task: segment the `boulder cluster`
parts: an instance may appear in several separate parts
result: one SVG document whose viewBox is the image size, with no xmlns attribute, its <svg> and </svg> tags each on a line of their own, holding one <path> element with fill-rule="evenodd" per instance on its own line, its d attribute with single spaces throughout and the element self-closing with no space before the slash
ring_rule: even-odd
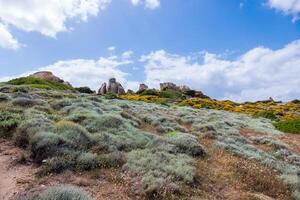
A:
<svg viewBox="0 0 300 200">
<path fill-rule="evenodd" d="M 121 83 L 117 82 L 116 78 L 110 78 L 108 82 L 109 83 L 104 82 L 99 89 L 98 92 L 99 95 L 105 95 L 109 93 L 120 95 L 141 93 L 144 91 L 149 90 L 149 88 L 146 84 L 142 83 L 139 86 L 139 90 L 135 93 L 133 90 L 129 89 L 126 93 Z M 163 82 L 165 83 L 160 83 L 160 89 L 161 93 L 163 91 L 172 90 L 181 92 L 183 95 L 189 98 L 190 97 L 209 98 L 209 97 L 205 95 L 200 91 L 193 90 L 191 89 L 187 86 L 186 85 L 178 86 L 174 83 L 170 82 Z M 71 87 L 72 87 L 70 83 L 63 80 L 53 74 L 52 72 L 48 71 L 41 71 L 35 73 L 29 76 L 33 77 L 56 82 L 62 83 Z M 87 91 L 90 88 L 78 88 L 81 90 Z"/>
<path fill-rule="evenodd" d="M 98 94 L 103 95 L 108 94 L 106 93 L 111 93 L 119 95 L 122 95 L 126 94 L 124 89 L 122 85 L 118 82 L 117 82 L 115 78 L 110 78 L 108 84 L 104 83 L 103 83 L 98 91 Z"/>
</svg>

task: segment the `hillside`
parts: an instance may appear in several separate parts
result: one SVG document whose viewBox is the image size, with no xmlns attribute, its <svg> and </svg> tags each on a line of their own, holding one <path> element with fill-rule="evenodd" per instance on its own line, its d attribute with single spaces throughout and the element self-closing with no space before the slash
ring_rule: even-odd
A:
<svg viewBox="0 0 300 200">
<path fill-rule="evenodd" d="M 0 84 L 0 173 L 6 173 L 6 178 L 0 179 L 0 199 L 34 200 L 67 199 L 76 199 L 80 200 L 95 199 L 188 199 L 244 200 L 300 199 L 300 134 L 283 133 L 274 127 L 274 122 L 280 130 L 284 130 L 287 124 L 299 119 L 299 102 L 280 103 L 272 102 L 245 103 L 241 105 L 204 98 L 182 99 L 170 92 L 162 96 L 158 95 L 129 94 L 118 97 L 111 94 L 101 95 L 80 93 L 70 86 L 34 78 L 32 82 L 16 80 Z M 272 111 L 273 119 L 267 119 L 265 114 L 259 111 Z M 288 125 L 294 128 L 292 132 L 297 133 L 299 125 Z M 208 106 L 201 106 L 204 101 Z"/>
</svg>

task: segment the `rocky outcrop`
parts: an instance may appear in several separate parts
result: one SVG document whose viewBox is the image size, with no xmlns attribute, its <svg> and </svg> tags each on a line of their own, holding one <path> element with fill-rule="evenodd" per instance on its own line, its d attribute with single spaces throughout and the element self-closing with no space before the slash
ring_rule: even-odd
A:
<svg viewBox="0 0 300 200">
<path fill-rule="evenodd" d="M 128 89 L 127 92 L 127 94 L 131 95 L 136 93 L 132 90 L 130 89 Z"/>
<path fill-rule="evenodd" d="M 122 85 L 118 82 L 117 82 L 115 78 L 110 78 L 112 79 L 109 79 L 108 85 L 105 83 L 102 84 L 98 92 L 98 94 L 104 95 L 108 93 L 111 93 L 119 95 L 124 95 L 125 93 L 125 91 Z"/>
<path fill-rule="evenodd" d="M 68 82 L 66 82 L 53 74 L 52 72 L 48 71 L 39 71 L 41 72 L 37 72 L 29 76 L 42 79 L 56 82 L 62 83 L 68 86 L 72 87 L 72 85 Z"/>
<path fill-rule="evenodd" d="M 166 82 L 164 83 L 160 83 L 160 89 L 161 91 L 170 90 L 180 90 L 180 86 L 179 88 L 176 84 L 170 82 Z"/>
<path fill-rule="evenodd" d="M 98 92 L 98 94 L 105 95 L 107 92 L 107 87 L 106 83 L 103 83 L 100 88 Z"/>
<path fill-rule="evenodd" d="M 148 89 L 148 86 L 147 85 L 142 83 L 142 84 L 139 85 L 139 90 L 137 91 L 143 91 Z"/>
<path fill-rule="evenodd" d="M 190 87 L 189 87 L 185 85 L 179 87 L 181 91 L 187 91 L 191 90 Z"/>
</svg>

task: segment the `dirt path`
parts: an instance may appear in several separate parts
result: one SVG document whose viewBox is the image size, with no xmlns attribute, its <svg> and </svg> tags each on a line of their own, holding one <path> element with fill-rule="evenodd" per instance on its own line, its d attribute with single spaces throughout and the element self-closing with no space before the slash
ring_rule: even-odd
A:
<svg viewBox="0 0 300 200">
<path fill-rule="evenodd" d="M 0 200 L 10 200 L 17 193 L 26 187 L 26 185 L 32 181 L 34 177 L 35 170 L 32 166 L 26 165 L 16 164 L 16 162 L 22 155 L 22 151 L 14 146 L 10 141 L 0 139 Z"/>
</svg>

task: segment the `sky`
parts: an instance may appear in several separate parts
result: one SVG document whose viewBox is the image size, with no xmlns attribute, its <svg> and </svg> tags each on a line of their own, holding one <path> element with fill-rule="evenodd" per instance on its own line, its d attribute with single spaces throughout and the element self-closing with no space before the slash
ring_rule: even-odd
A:
<svg viewBox="0 0 300 200">
<path fill-rule="evenodd" d="M 88 86 L 95 90 L 111 77 L 115 77 L 127 89 L 137 89 L 140 83 L 145 83 L 151 88 L 158 88 L 160 82 L 173 82 L 179 85 L 188 85 L 190 88 L 203 91 L 207 95 L 217 99 L 230 99 L 236 101 L 253 101 L 267 99 L 272 96 L 275 100 L 285 100 L 300 99 L 300 0 L 138 0 L 48 0 L 43 2 L 39 0 L 0 0 L 0 81 L 4 81 L 21 76 L 25 76 L 37 71 L 47 70 L 76 86 Z"/>
</svg>

